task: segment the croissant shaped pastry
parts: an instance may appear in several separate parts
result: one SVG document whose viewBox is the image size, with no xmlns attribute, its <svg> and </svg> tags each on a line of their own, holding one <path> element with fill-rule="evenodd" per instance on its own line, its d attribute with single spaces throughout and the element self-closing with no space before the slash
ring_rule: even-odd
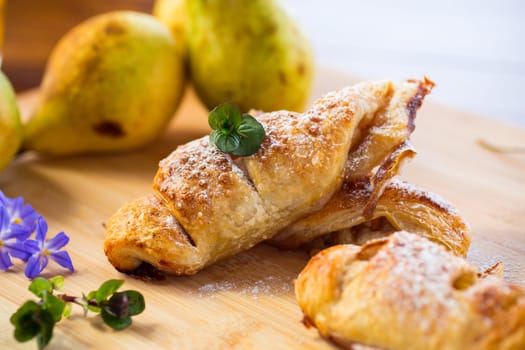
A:
<svg viewBox="0 0 525 350">
<path fill-rule="evenodd" d="M 338 245 L 324 250 L 312 258 L 295 281 L 295 291 L 298 302 L 305 316 L 305 324 L 316 326 L 321 335 L 346 348 L 350 348 L 356 343 L 388 350 L 496 350 L 525 349 L 525 288 L 510 284 L 492 275 L 480 275 L 476 268 L 465 260 L 452 254 L 443 247 L 415 234 L 401 231 L 384 238 L 370 241 L 361 247 L 350 245 Z"/>
<path fill-rule="evenodd" d="M 120 271 L 131 273 L 145 262 L 163 272 L 181 275 L 194 274 L 209 264 L 247 249 L 282 232 L 294 223 L 322 209 L 349 184 L 366 179 L 375 187 L 362 209 L 373 213 L 386 187 L 387 179 L 393 171 L 388 171 L 401 157 L 392 154 L 406 154 L 406 142 L 414 128 L 415 113 L 433 86 L 432 82 L 426 79 L 422 81 L 410 80 L 396 85 L 389 81 L 365 82 L 330 93 L 315 102 L 309 110 L 302 114 L 285 111 L 256 114 L 256 118 L 264 127 L 267 135 L 259 151 L 250 157 L 233 157 L 215 148 L 206 136 L 180 146 L 161 162 L 153 184 L 154 192 L 124 205 L 108 221 L 104 249 L 109 261 Z M 456 243 L 443 243 L 461 255 L 469 242 L 468 233 L 458 230 L 445 239 Z M 318 232 L 312 239 L 328 232 Z M 372 219 L 374 215 L 366 215 L 366 219 Z M 441 241 L 441 237 L 434 237 L 434 241 Z"/>
<path fill-rule="evenodd" d="M 371 239 L 385 236 L 399 230 L 407 230 L 442 244 L 457 255 L 465 256 L 470 244 L 470 229 L 453 206 L 436 194 L 424 191 L 413 185 L 394 178 L 403 162 L 413 157 L 416 153 L 406 141 L 394 151 L 389 156 L 371 176 L 359 178 L 352 181 L 345 181 L 341 188 L 322 209 L 307 216 L 287 227 L 272 238 L 271 243 L 282 248 L 296 248 L 303 246 L 314 252 L 332 245 L 348 243 L 360 245 Z"/>
</svg>

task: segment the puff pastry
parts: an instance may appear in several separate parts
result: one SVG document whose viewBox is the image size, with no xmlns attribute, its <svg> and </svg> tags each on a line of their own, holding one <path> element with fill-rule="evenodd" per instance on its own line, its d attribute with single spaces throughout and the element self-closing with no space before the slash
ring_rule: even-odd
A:
<svg viewBox="0 0 525 350">
<path fill-rule="evenodd" d="M 350 348 L 354 342 L 391 350 L 452 350 L 525 349 L 525 289 L 492 276 L 479 274 L 475 267 L 462 258 L 455 256 L 440 246 L 418 235 L 401 231 L 384 238 L 371 241 L 360 247 L 352 245 L 338 245 L 322 251 L 310 260 L 295 282 L 295 291 L 298 302 L 305 316 L 305 324 L 315 326 L 321 335 L 346 348 Z"/>
<path fill-rule="evenodd" d="M 365 82 L 327 94 L 313 104 L 312 108 L 302 114 L 284 111 L 257 114 L 257 118 L 264 126 L 267 136 L 258 152 L 250 157 L 233 158 L 211 145 L 207 136 L 180 146 L 160 163 L 153 185 L 154 192 L 124 205 L 108 221 L 104 249 L 109 261 L 120 271 L 131 272 L 145 262 L 164 272 L 175 274 L 193 274 L 215 261 L 233 255 L 275 235 L 296 221 L 323 208 L 341 188 L 343 184 L 368 176 L 384 163 L 395 150 L 405 143 L 414 128 L 415 114 L 425 96 L 432 89 L 433 83 L 426 79 L 422 81 L 410 80 L 396 85 L 389 81 Z"/>
<path fill-rule="evenodd" d="M 436 194 L 424 191 L 415 186 L 395 178 L 402 163 L 414 156 L 415 152 L 406 141 L 396 149 L 371 176 L 346 181 L 341 188 L 322 209 L 299 220 L 287 227 L 272 238 L 271 243 L 280 247 L 290 249 L 302 246 L 314 252 L 328 246 L 345 243 L 362 244 L 373 238 L 378 238 L 399 230 L 405 230 L 418 234 L 443 245 L 457 255 L 465 256 L 469 247 L 471 238 L 470 228 L 453 206 Z"/>
</svg>

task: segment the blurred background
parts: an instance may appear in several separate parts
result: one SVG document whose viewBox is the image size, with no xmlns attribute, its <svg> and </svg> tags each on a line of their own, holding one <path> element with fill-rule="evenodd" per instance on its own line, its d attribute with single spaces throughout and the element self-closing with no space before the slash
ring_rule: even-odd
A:
<svg viewBox="0 0 525 350">
<path fill-rule="evenodd" d="M 355 0 L 328 0 L 318 1 L 296 0 L 280 0 L 283 6 L 301 25 L 313 43 L 318 65 L 326 69 L 339 71 L 355 79 L 402 79 L 427 75 L 438 84 L 432 95 L 433 100 L 476 114 L 493 118 L 516 125 L 525 126 L 525 8 L 525 2 L 520 0 L 504 0 L 500 1 L 476 0 L 427 2 L 412 0 L 399 0 L 394 2 L 386 0 L 359 1 Z M 6 0 L 6 29 L 3 68 L 19 92 L 39 85 L 46 60 L 52 47 L 63 34 L 77 23 L 96 14 L 117 9 L 127 9 L 150 12 L 154 0 Z"/>
</svg>

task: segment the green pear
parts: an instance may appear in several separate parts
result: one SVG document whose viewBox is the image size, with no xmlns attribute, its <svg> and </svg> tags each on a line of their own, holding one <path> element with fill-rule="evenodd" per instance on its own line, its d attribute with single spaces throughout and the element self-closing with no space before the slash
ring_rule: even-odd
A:
<svg viewBox="0 0 525 350">
<path fill-rule="evenodd" d="M 225 101 L 233 102 L 245 111 L 252 108 L 269 111 L 281 109 L 300 111 L 304 109 L 308 101 L 311 90 L 313 77 L 313 55 L 309 42 L 292 19 L 272 0 L 187 0 L 188 21 L 187 30 L 188 57 L 191 75 L 196 91 L 206 106 L 211 108 Z"/>
<path fill-rule="evenodd" d="M 39 100 L 34 111 L 25 126 L 24 148 L 48 154 L 61 155 L 123 151 L 143 146 L 155 140 L 163 131 L 179 104 L 184 88 L 185 75 L 183 61 L 175 40 L 167 27 L 150 15 L 126 11 L 119 11 L 100 15 L 81 23 L 65 35 L 54 48 L 48 62 L 41 87 Z"/>
<path fill-rule="evenodd" d="M 187 4 L 186 0 L 156 0 L 153 9 L 153 14 L 159 21 L 163 23 L 169 28 L 179 45 L 178 46 L 184 56 L 186 52 L 186 41 L 185 37 L 187 18 Z"/>
<path fill-rule="evenodd" d="M 10 83 L 3 73 L 0 70 L 0 171 L 6 167 L 16 154 L 22 142 L 22 126 L 18 107 L 15 94 Z"/>
</svg>

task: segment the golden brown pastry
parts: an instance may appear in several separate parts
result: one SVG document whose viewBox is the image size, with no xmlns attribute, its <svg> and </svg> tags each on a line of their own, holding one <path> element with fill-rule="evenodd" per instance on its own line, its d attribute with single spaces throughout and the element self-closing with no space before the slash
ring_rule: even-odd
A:
<svg viewBox="0 0 525 350">
<path fill-rule="evenodd" d="M 257 114 L 257 118 L 265 128 L 267 136 L 258 152 L 250 157 L 234 158 L 211 145 L 207 136 L 178 147 L 174 152 L 160 162 L 153 186 L 154 193 L 130 202 L 118 210 L 108 222 L 104 248 L 109 261 L 120 271 L 131 272 L 145 262 L 162 271 L 175 274 L 193 274 L 215 261 L 235 254 L 271 237 L 299 219 L 322 208 L 341 189 L 343 182 L 366 176 L 388 159 L 389 155 L 407 140 L 414 127 L 415 114 L 425 95 L 430 92 L 433 83 L 426 79 L 422 81 L 408 81 L 398 84 L 387 81 L 362 83 L 330 93 L 315 102 L 311 109 L 302 114 L 284 111 Z"/>
<path fill-rule="evenodd" d="M 371 239 L 385 236 L 399 230 L 405 230 L 418 234 L 443 245 L 457 255 L 465 256 L 471 240 L 470 228 L 452 205 L 437 195 L 423 190 L 392 177 L 397 175 L 402 164 L 414 156 L 415 152 L 406 141 L 393 151 L 372 175 L 345 181 L 341 188 L 322 209 L 300 219 L 280 232 L 270 240 L 272 244 L 282 248 L 290 249 L 302 246 L 314 252 L 332 245 L 348 243 L 360 245 Z"/>
<path fill-rule="evenodd" d="M 525 288 L 507 283 L 489 274 L 480 275 L 475 267 L 462 258 L 455 256 L 440 246 L 418 235 L 401 231 L 384 238 L 371 241 L 360 247 L 352 245 L 342 245 L 331 247 L 314 256 L 295 281 L 295 291 L 298 302 L 305 316 L 305 324 L 315 326 L 321 335 L 349 349 L 354 342 L 389 350 L 495 350 L 525 349 Z"/>
</svg>

